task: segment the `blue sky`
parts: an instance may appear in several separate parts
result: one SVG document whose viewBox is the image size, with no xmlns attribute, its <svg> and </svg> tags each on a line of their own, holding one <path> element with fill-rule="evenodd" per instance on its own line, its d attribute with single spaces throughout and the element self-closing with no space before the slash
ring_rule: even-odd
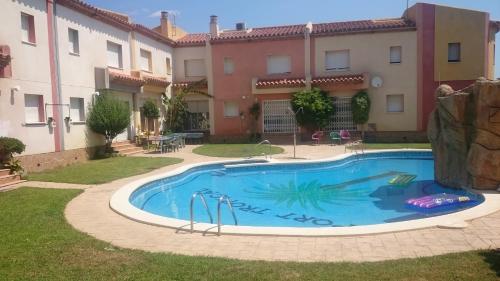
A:
<svg viewBox="0 0 500 281">
<path fill-rule="evenodd" d="M 189 32 L 208 32 L 209 15 L 219 15 L 219 24 L 221 28 L 226 29 L 233 28 L 236 22 L 246 22 L 248 27 L 253 27 L 290 24 L 305 23 L 310 21 L 314 23 L 336 21 L 364 19 L 397 17 L 401 16 L 406 6 L 406 0 L 258 0 L 238 1 L 234 0 L 105 0 L 85 0 L 90 4 L 130 15 L 134 21 L 152 27 L 159 24 L 159 10 L 167 10 L 176 15 L 176 23 Z M 471 9 L 489 12 L 492 20 L 500 20 L 500 0 L 427 0 L 420 2 L 425 2 Z M 496 77 L 500 77 L 500 46 L 496 52 Z M 500 43 L 500 32 L 495 39 Z M 418 1 L 409 0 L 410 6 Z"/>
</svg>

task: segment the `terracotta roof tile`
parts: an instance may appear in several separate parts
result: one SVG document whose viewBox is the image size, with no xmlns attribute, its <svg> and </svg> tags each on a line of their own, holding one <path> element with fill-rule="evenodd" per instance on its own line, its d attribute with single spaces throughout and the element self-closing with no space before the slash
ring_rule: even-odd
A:
<svg viewBox="0 0 500 281">
<path fill-rule="evenodd" d="M 315 77 L 311 80 L 311 84 L 314 85 L 338 84 L 360 84 L 364 82 L 364 75 L 362 74 L 355 74 L 351 75 L 330 76 L 320 77 Z"/>
<path fill-rule="evenodd" d="M 140 87 L 140 86 L 144 85 L 146 81 L 143 79 L 127 74 L 119 72 L 113 70 L 109 70 L 109 73 L 110 81 L 114 82 L 114 83 Z"/>
<path fill-rule="evenodd" d="M 304 33 L 305 29 L 305 25 L 303 24 L 301 25 L 291 25 L 279 26 L 265 27 L 255 28 L 239 31 L 234 30 L 221 32 L 216 38 L 210 38 L 214 41 L 225 40 L 254 39 L 268 38 L 273 37 L 273 38 L 280 37 L 302 37 Z"/>
<path fill-rule="evenodd" d="M 204 80 L 196 81 L 185 81 L 173 82 L 172 87 L 177 88 L 185 88 L 189 86 L 197 85 L 198 87 L 196 88 L 207 88 L 208 86 L 206 79 L 202 79 Z"/>
<path fill-rule="evenodd" d="M 400 18 L 396 18 L 392 19 L 366 20 L 324 23 L 313 24 L 312 35 L 327 35 L 347 33 L 357 32 L 378 31 L 387 31 L 387 30 L 415 28 L 415 24 L 413 22 Z"/>
<path fill-rule="evenodd" d="M 170 83 L 170 82 L 166 80 L 168 79 L 164 77 L 160 77 L 154 76 L 144 75 L 143 78 L 145 80 L 145 84 L 148 85 L 156 86 L 161 87 L 166 87 L 171 84 Z"/>
<path fill-rule="evenodd" d="M 204 45 L 208 37 L 208 33 L 191 33 L 193 34 L 188 34 L 176 40 L 177 45 L 185 46 L 200 45 Z"/>
<path fill-rule="evenodd" d="M 288 88 L 304 87 L 306 82 L 305 78 L 283 78 L 281 79 L 261 79 L 257 80 L 256 84 L 256 88 L 260 89 L 265 88 L 273 88 L 290 87 Z"/>
</svg>

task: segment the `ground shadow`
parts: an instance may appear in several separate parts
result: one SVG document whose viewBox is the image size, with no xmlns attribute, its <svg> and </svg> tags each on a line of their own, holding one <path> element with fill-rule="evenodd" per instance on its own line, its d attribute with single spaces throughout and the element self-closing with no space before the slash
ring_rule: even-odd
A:
<svg viewBox="0 0 500 281">
<path fill-rule="evenodd" d="M 486 262 L 490 265 L 490 269 L 495 272 L 498 277 L 500 277 L 500 248 L 496 248 L 498 249 L 489 250 L 480 254 L 482 256 L 483 256 L 485 262 Z"/>
</svg>

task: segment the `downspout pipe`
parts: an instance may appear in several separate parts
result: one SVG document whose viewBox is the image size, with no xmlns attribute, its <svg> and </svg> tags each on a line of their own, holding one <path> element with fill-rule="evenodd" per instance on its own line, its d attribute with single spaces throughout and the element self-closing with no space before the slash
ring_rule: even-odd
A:
<svg viewBox="0 0 500 281">
<path fill-rule="evenodd" d="M 46 0 L 47 14 L 48 43 L 49 45 L 49 61 L 51 82 L 52 104 L 56 104 L 56 106 L 52 106 L 52 110 L 53 118 L 56 122 L 57 126 L 54 131 L 54 149 L 56 153 L 64 150 L 64 119 L 61 106 L 57 106 L 57 104 L 61 104 L 62 99 L 61 96 L 60 71 L 57 31 L 56 14 L 56 7 L 55 0 Z"/>
</svg>

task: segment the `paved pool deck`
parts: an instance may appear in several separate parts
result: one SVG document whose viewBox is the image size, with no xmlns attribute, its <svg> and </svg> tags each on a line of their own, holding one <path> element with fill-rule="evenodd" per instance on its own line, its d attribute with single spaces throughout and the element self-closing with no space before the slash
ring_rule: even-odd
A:
<svg viewBox="0 0 500 281">
<path fill-rule="evenodd" d="M 131 220 L 111 210 L 109 206 L 109 200 L 114 192 L 127 183 L 143 177 L 165 173 L 183 165 L 225 159 L 197 155 L 190 152 L 197 146 L 192 145 L 174 153 L 146 155 L 141 156 L 163 157 L 163 156 L 184 158 L 184 162 L 159 169 L 146 174 L 118 180 L 107 184 L 93 185 L 60 184 L 40 182 L 26 182 L 20 185 L 47 188 L 82 188 L 84 192 L 72 200 L 65 209 L 65 215 L 69 223 L 78 230 L 86 233 L 98 239 L 110 242 L 115 246 L 154 252 L 165 252 L 188 255 L 211 256 L 251 260 L 273 260 L 311 262 L 321 261 L 326 262 L 351 261 L 356 262 L 420 257 L 472 250 L 500 248 L 500 211 L 468 222 L 468 227 L 457 229 L 435 227 L 417 230 L 369 235 L 333 237 L 296 237 L 225 235 L 217 236 L 212 234 L 190 233 L 173 229 L 149 225 Z M 321 146 L 301 145 L 297 147 L 297 157 L 308 159 L 328 158 L 344 153 L 344 147 L 340 146 L 320 145 Z M 285 161 L 293 157 L 293 146 L 284 145 L 285 152 L 272 158 Z"/>
</svg>

